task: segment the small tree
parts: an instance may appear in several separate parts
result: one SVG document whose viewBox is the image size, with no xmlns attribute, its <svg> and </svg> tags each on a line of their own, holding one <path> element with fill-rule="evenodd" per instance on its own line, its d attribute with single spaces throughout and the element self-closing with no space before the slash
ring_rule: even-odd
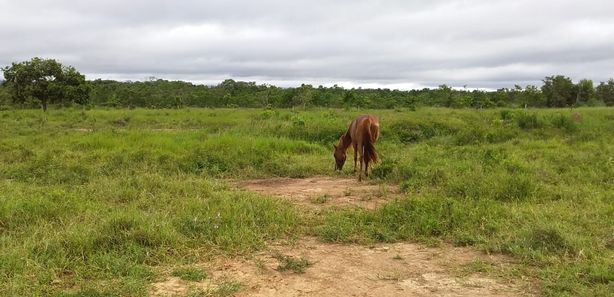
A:
<svg viewBox="0 0 614 297">
<path fill-rule="evenodd" d="M 606 105 L 610 106 L 614 106 L 614 79 L 609 79 L 607 83 L 603 82 L 602 82 L 597 86 L 596 91 L 596 95 L 597 99 L 603 101 Z"/>
<path fill-rule="evenodd" d="M 540 89 L 537 87 L 533 85 L 527 85 L 521 94 L 522 99 L 521 102 L 522 106 L 541 107 L 545 106 L 546 105 L 544 96 Z"/>
<path fill-rule="evenodd" d="M 312 103 L 313 99 L 313 87 L 310 85 L 306 84 L 302 84 L 298 89 L 297 87 L 295 94 L 292 99 L 292 105 L 295 106 L 301 106 L 305 108 Z"/>
<path fill-rule="evenodd" d="M 70 66 L 66 67 L 62 65 L 54 59 L 43 59 L 36 57 L 28 61 L 15 63 L 2 69 L 6 80 L 5 85 L 8 89 L 11 95 L 13 102 L 23 104 L 30 98 L 34 99 L 40 102 L 45 112 L 49 103 L 75 103 L 82 104 L 87 103 L 89 96 L 89 87 L 86 82 L 84 76 L 79 73 L 76 69 Z"/>
<path fill-rule="evenodd" d="M 562 75 L 547 77 L 543 80 L 544 84 L 541 89 L 546 99 L 546 103 L 548 107 L 562 107 L 571 106 L 575 104 L 577 99 L 577 89 L 570 78 L 566 77 Z"/>
<path fill-rule="evenodd" d="M 4 81 L 0 80 L 0 107 L 2 107 L 4 105 L 9 103 L 10 99 L 10 97 L 6 90 L 6 89 L 3 85 Z"/>
<path fill-rule="evenodd" d="M 588 79 L 581 79 L 577 84 L 577 97 L 576 104 L 582 103 L 586 103 L 595 98 L 595 90 L 593 86 L 593 81 Z"/>
</svg>

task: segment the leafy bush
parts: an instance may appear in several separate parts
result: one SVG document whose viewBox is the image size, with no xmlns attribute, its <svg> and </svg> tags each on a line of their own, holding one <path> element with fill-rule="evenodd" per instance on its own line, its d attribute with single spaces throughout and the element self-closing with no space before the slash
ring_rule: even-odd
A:
<svg viewBox="0 0 614 297">
<path fill-rule="evenodd" d="M 392 124 L 389 131 L 384 132 L 385 136 L 396 137 L 401 143 L 412 143 L 430 139 L 437 136 L 443 136 L 455 134 L 459 129 L 446 124 L 435 122 L 418 123 L 407 121 L 400 121 Z"/>
<path fill-rule="evenodd" d="M 542 128 L 543 126 L 543 121 L 538 117 L 536 113 L 521 112 L 515 114 L 515 119 L 518 126 L 519 127 L 526 130 L 533 129 Z"/>
<path fill-rule="evenodd" d="M 393 172 L 397 165 L 397 161 L 390 159 L 384 159 L 381 163 L 374 167 L 372 171 L 372 176 L 377 178 L 384 179 L 393 173 Z"/>
<path fill-rule="evenodd" d="M 551 124 L 555 127 L 564 130 L 568 132 L 574 132 L 578 129 L 577 128 L 576 124 L 570 116 L 568 116 L 561 114 L 554 114 L 550 119 Z"/>
</svg>

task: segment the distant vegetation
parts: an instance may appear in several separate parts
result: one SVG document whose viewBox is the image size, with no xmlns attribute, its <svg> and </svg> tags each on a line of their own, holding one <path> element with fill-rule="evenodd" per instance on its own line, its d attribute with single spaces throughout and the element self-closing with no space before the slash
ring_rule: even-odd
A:
<svg viewBox="0 0 614 297">
<path fill-rule="evenodd" d="M 505 88 L 493 91 L 454 89 L 444 84 L 435 89 L 410 90 L 406 91 L 383 89 L 346 89 L 338 86 L 326 87 L 303 84 L 299 87 L 285 88 L 251 82 L 245 82 L 228 79 L 215 86 L 198 85 L 181 81 L 170 81 L 152 78 L 148 81 L 138 82 L 122 82 L 100 79 L 81 84 L 79 80 L 79 73 L 73 68 L 53 68 L 59 81 L 66 81 L 63 77 L 72 77 L 71 84 L 73 91 L 66 91 L 67 87 L 58 88 L 56 81 L 53 86 L 48 84 L 49 75 L 43 76 L 35 83 L 26 84 L 15 79 L 13 74 L 18 70 L 38 65 L 60 65 L 53 60 L 43 60 L 35 58 L 30 61 L 17 63 L 3 69 L 6 81 L 0 88 L 0 108 L 12 106 L 21 107 L 37 107 L 47 102 L 60 105 L 85 104 L 90 106 L 164 108 L 195 107 L 275 107 L 280 108 L 317 106 L 343 108 L 354 107 L 388 109 L 424 106 L 461 108 L 530 107 L 614 106 L 614 78 L 595 86 L 591 80 L 583 79 L 576 83 L 566 76 L 560 75 L 545 77 L 541 87 L 531 85 L 524 87 L 517 85 L 512 89 Z M 68 70 L 66 75 L 61 75 L 60 69 Z"/>
</svg>

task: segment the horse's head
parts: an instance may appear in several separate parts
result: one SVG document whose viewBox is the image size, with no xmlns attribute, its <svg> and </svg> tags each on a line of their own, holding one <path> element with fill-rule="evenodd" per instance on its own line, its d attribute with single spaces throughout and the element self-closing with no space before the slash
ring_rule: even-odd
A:
<svg viewBox="0 0 614 297">
<path fill-rule="evenodd" d="M 335 165 L 335 170 L 339 170 L 341 171 L 343 167 L 346 160 L 346 151 L 340 147 L 342 146 L 340 145 L 334 145 L 334 156 L 336 164 Z"/>
</svg>

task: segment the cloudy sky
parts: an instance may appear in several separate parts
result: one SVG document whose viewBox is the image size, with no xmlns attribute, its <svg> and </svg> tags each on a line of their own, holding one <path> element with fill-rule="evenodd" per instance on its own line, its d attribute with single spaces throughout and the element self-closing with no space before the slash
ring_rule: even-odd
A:
<svg viewBox="0 0 614 297">
<path fill-rule="evenodd" d="M 564 74 L 574 79 L 589 78 L 599 82 L 614 76 L 614 0 L 513 0 L 362 1 L 358 0 L 323 1 L 317 0 L 284 1 L 112 0 L 38 0 L 0 0 L 0 67 L 36 56 L 56 58 L 64 64 L 73 65 L 90 79 L 101 78 L 140 80 L 153 76 L 160 78 L 187 80 L 199 83 L 215 84 L 226 78 L 289 86 L 305 83 L 331 85 L 402 88 L 436 87 L 441 84 L 479 88 L 511 87 L 515 84 L 541 84 L 540 80 L 547 75 Z"/>
</svg>

